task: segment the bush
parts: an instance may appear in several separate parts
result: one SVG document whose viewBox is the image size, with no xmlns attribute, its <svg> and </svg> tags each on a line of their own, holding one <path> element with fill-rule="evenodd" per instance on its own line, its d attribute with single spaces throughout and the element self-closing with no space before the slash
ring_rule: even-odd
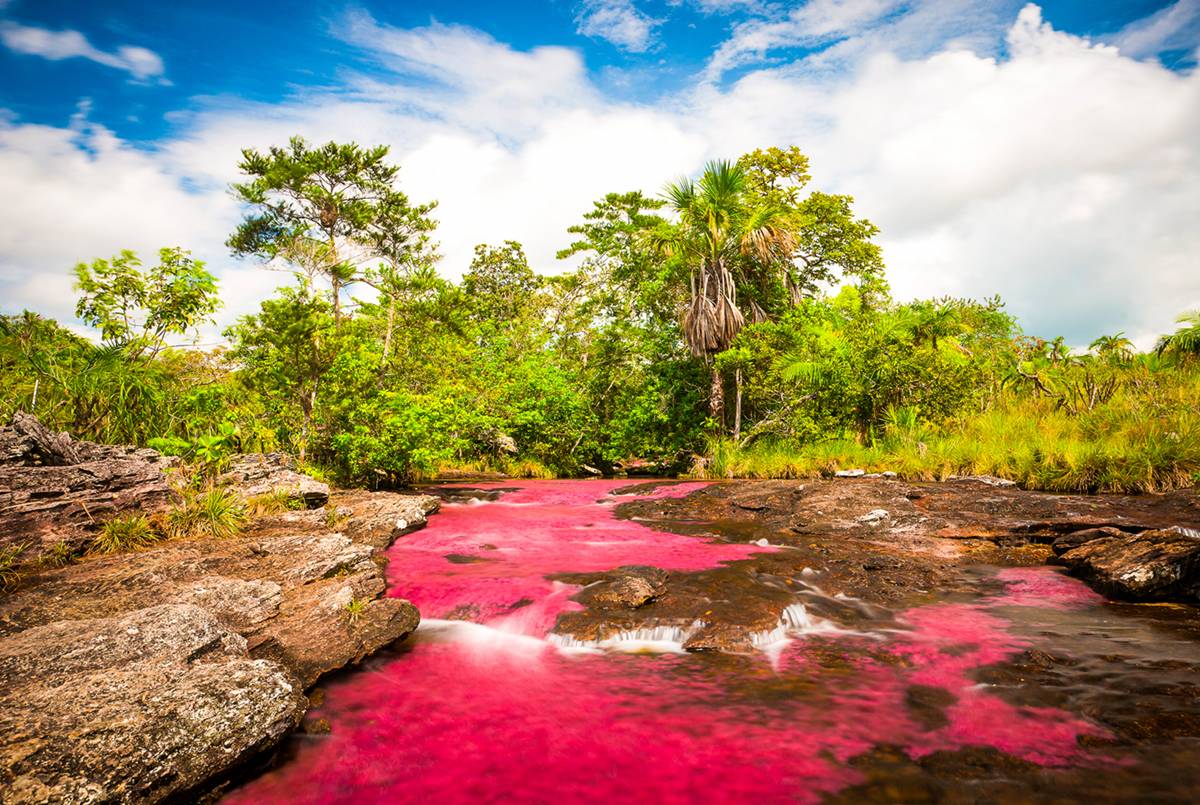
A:
<svg viewBox="0 0 1200 805">
<path fill-rule="evenodd" d="M 248 519 L 247 505 L 232 490 L 217 487 L 185 497 L 184 503 L 167 513 L 165 529 L 170 537 L 201 537 L 228 538 L 240 534 Z"/>
<path fill-rule="evenodd" d="M 92 542 L 89 553 L 108 554 L 141 549 L 159 540 L 159 535 L 155 530 L 149 518 L 142 514 L 119 515 L 105 522 Z"/>
</svg>

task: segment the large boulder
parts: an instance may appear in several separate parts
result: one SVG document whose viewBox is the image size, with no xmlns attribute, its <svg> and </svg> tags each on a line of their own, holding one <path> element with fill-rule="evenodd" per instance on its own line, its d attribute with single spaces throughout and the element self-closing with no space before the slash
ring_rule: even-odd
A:
<svg viewBox="0 0 1200 805">
<path fill-rule="evenodd" d="M 144 608 L 115 617 L 57 622 L 23 631 L 0 642 L 0 780 L 5 802 L 141 802 L 183 797 L 278 742 L 298 723 L 308 703 L 298 682 L 278 663 L 248 658 L 245 639 L 222 625 L 211 613 L 195 605 L 177 604 Z"/>
<path fill-rule="evenodd" d="M 18 415 L 12 427 L 0 428 L 0 545 L 23 545 L 21 583 L 0 599 L 0 802 L 150 802 L 194 799 L 295 728 L 308 704 L 302 692 L 321 678 L 413 633 L 420 619 L 410 602 L 387 597 L 382 551 L 400 534 L 424 525 L 438 500 L 425 496 L 359 492 L 337 493 L 326 509 L 287 510 L 258 518 L 239 537 L 167 539 L 140 551 L 86 558 L 63 565 L 36 561 L 39 554 L 66 540 L 74 549 L 88 541 L 97 525 L 117 513 L 154 510 L 172 504 L 168 470 L 176 462 L 153 451 L 77 442 L 43 428 L 35 419 Z M 329 500 L 329 487 L 299 473 L 287 456 L 238 456 L 223 480 L 245 498 L 282 492 L 311 507 Z"/>
<path fill-rule="evenodd" d="M 220 479 L 222 483 L 235 486 L 239 493 L 248 498 L 262 495 L 283 494 L 309 508 L 316 508 L 324 505 L 329 499 L 330 489 L 329 485 L 298 472 L 298 464 L 292 456 L 282 453 L 240 454 L 232 458 L 227 470 Z"/>
<path fill-rule="evenodd" d="M 63 543 L 73 552 L 83 545 L 98 525 L 118 512 L 131 510 L 152 511 L 169 506 L 172 494 L 167 471 L 177 464 L 177 459 L 165 457 L 153 450 L 73 441 L 68 435 L 49 431 L 34 417 L 17 412 L 11 426 L 0 428 L 0 548 L 22 546 L 21 562 L 33 561 Z"/>
<path fill-rule="evenodd" d="M 1058 560 L 1073 574 L 1087 581 L 1101 593 L 1110 597 L 1132 600 L 1169 600 L 1193 603 L 1200 602 L 1200 539 L 1174 530 L 1155 530 L 1133 535 L 1106 535 L 1086 541 L 1061 555 Z"/>
</svg>

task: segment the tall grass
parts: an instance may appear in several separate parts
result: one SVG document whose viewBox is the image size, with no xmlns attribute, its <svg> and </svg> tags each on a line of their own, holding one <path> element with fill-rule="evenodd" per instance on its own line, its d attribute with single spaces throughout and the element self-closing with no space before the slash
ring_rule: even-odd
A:
<svg viewBox="0 0 1200 805">
<path fill-rule="evenodd" d="M 952 475 L 990 475 L 1012 480 L 1027 488 L 1061 492 L 1159 492 L 1194 485 L 1200 478 L 1200 373 L 1172 374 L 1169 378 L 1142 376 L 1103 405 L 1079 415 L 1071 415 L 1044 398 L 1010 395 L 989 410 L 950 421 L 937 428 L 918 422 L 914 415 L 895 415 L 868 444 L 846 437 L 809 444 L 763 441 L 744 448 L 724 439 L 712 442 L 707 460 L 698 464 L 692 474 L 709 478 L 810 478 L 830 475 L 840 469 L 860 468 L 869 472 L 892 471 L 910 480 L 943 480 Z"/>
</svg>

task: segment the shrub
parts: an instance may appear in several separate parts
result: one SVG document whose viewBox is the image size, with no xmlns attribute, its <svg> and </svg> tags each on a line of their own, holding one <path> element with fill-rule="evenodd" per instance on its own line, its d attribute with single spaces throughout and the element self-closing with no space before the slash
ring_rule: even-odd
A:
<svg viewBox="0 0 1200 805">
<path fill-rule="evenodd" d="M 20 580 L 20 574 L 17 568 L 20 556 L 30 544 L 24 542 L 0 548 L 0 591 L 7 592 L 16 587 Z"/>
<path fill-rule="evenodd" d="M 248 519 L 247 506 L 232 490 L 215 487 L 186 497 L 182 505 L 167 513 L 165 529 L 170 537 L 201 537 L 228 538 L 240 534 Z"/>
<path fill-rule="evenodd" d="M 89 550 L 93 553 L 108 554 L 144 548 L 158 540 L 159 536 L 156 532 L 150 520 L 144 514 L 119 515 L 109 520 L 102 525 Z"/>
</svg>

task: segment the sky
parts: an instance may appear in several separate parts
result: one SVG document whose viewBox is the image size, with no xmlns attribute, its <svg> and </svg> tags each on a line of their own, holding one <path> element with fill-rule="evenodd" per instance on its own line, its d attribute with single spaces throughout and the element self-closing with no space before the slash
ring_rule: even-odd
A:
<svg viewBox="0 0 1200 805">
<path fill-rule="evenodd" d="M 566 229 L 607 192 L 637 189 L 656 195 L 667 181 L 758 147 L 797 145 L 811 158 L 814 188 L 854 195 L 857 212 L 877 224 L 894 298 L 1001 295 L 1027 332 L 1082 345 L 1119 330 L 1146 348 L 1184 311 L 1200 307 L 1200 0 L 1045 0 L 1040 5 L 972 0 L 510 0 L 506 2 L 177 2 L 0 0 L 0 312 L 34 311 L 72 322 L 72 265 L 130 247 L 149 259 L 163 245 L 190 248 L 220 279 L 225 306 L 207 337 L 252 310 L 285 278 L 253 261 L 233 258 L 223 244 L 244 213 L 229 191 L 242 148 L 283 144 L 289 136 L 389 145 L 404 189 L 414 201 L 437 200 L 443 275 L 458 278 L 477 243 L 518 240 L 542 274 L 570 269 L 553 254 L 569 242 Z"/>
</svg>

